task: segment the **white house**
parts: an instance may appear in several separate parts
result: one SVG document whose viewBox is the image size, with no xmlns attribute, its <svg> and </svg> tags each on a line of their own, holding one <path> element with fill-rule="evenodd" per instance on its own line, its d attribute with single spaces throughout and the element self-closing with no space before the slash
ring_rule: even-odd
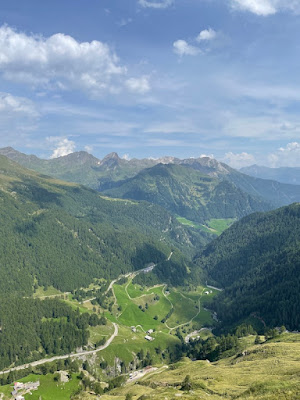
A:
<svg viewBox="0 0 300 400">
<path fill-rule="evenodd" d="M 154 338 L 148 335 L 146 335 L 145 338 L 147 341 L 153 341 L 154 339 Z"/>
</svg>

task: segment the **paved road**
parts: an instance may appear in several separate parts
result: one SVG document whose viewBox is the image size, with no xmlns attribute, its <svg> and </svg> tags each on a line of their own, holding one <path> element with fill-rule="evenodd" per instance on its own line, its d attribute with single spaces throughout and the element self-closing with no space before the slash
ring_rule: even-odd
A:
<svg viewBox="0 0 300 400">
<path fill-rule="evenodd" d="M 77 353 L 72 353 L 65 355 L 59 356 L 55 356 L 50 358 L 38 360 L 31 363 L 30 364 L 26 364 L 8 369 L 0 372 L 1 374 L 5 374 L 10 372 L 11 371 L 16 371 L 25 369 L 31 366 L 32 367 L 52 362 L 58 360 L 62 360 L 70 358 L 76 358 L 87 355 L 94 354 L 107 348 L 118 334 L 118 325 L 115 323 L 113 323 L 114 327 L 114 332 L 104 345 L 100 346 L 97 348 L 93 350 L 82 351 Z"/>
</svg>

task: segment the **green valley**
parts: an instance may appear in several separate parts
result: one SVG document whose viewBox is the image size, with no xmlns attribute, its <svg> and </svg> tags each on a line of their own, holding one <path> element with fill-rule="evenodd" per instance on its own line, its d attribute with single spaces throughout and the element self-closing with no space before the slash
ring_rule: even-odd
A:
<svg viewBox="0 0 300 400">
<path fill-rule="evenodd" d="M 297 396 L 297 355 L 293 365 L 290 356 L 293 350 L 297 354 L 298 334 L 287 333 L 284 325 L 290 330 L 298 328 L 299 203 L 272 211 L 250 214 L 252 209 L 269 209 L 269 205 L 259 198 L 246 194 L 229 182 L 206 175 L 189 166 L 159 164 L 138 174 L 104 193 L 100 193 L 74 183 L 67 183 L 23 168 L 4 157 L 0 157 L 0 238 L 1 303 L 0 308 L 0 394 L 4 400 L 9 400 L 13 382 L 40 382 L 31 394 L 24 389 L 19 389 L 23 398 L 74 400 L 95 399 L 100 395 L 102 399 L 138 400 L 181 397 L 188 399 L 205 398 L 252 399 L 271 400 L 273 395 L 281 399 Z M 282 370 L 274 368 L 283 353 Z M 270 371 L 274 371 L 274 379 L 268 378 Z M 274 383 L 281 378 L 281 384 Z"/>
</svg>

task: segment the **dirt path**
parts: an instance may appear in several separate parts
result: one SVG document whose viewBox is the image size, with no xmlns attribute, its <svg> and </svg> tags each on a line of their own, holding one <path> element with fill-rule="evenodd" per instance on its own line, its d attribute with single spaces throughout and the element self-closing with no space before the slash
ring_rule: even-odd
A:
<svg viewBox="0 0 300 400">
<path fill-rule="evenodd" d="M 11 371 L 16 371 L 25 369 L 29 367 L 32 367 L 52 362 L 58 360 L 62 360 L 70 358 L 76 358 L 81 357 L 87 355 L 95 354 L 100 351 L 102 351 L 107 348 L 118 334 L 118 325 L 115 323 L 113 323 L 114 327 L 114 332 L 104 345 L 100 346 L 97 348 L 93 350 L 82 351 L 77 353 L 72 353 L 65 355 L 60 356 L 56 356 L 49 358 L 43 359 L 19 366 L 11 368 L 6 370 L 0 371 L 1 374 L 5 374 L 10 372 Z"/>
</svg>

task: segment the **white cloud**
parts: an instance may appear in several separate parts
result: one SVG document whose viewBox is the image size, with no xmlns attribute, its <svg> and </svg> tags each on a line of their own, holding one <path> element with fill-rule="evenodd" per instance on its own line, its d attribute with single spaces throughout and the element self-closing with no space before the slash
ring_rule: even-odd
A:
<svg viewBox="0 0 300 400">
<path fill-rule="evenodd" d="M 121 157 L 121 158 L 127 161 L 129 161 L 131 159 L 128 153 L 127 153 L 125 154 Z"/>
<path fill-rule="evenodd" d="M 125 18 L 121 19 L 121 21 L 117 23 L 118 26 L 123 27 L 124 27 L 133 22 L 133 19 L 131 18 Z"/>
<path fill-rule="evenodd" d="M 232 0 L 232 4 L 233 8 L 251 12 L 258 15 L 265 16 L 269 15 L 274 14 L 278 11 L 277 10 L 273 3 L 275 3 L 271 0 Z"/>
<path fill-rule="evenodd" d="M 0 114 L 4 114 L 6 118 L 9 115 L 15 116 L 17 115 L 21 115 L 29 117 L 38 117 L 38 113 L 35 108 L 33 102 L 28 99 L 21 97 L 17 97 L 12 95 L 8 93 L 0 92 Z"/>
<path fill-rule="evenodd" d="M 129 91 L 136 93 L 144 94 L 150 90 L 150 86 L 148 77 L 144 76 L 140 78 L 131 78 L 125 81 L 125 84 Z"/>
<path fill-rule="evenodd" d="M 280 167 L 284 166 L 289 167 L 300 167 L 300 143 L 296 142 L 291 142 L 286 145 L 286 147 L 282 147 L 278 149 L 275 153 L 269 154 L 268 158 L 269 164 L 273 167 Z"/>
<path fill-rule="evenodd" d="M 248 11 L 260 16 L 266 16 L 275 14 L 281 11 L 290 11 L 295 13 L 299 13 L 300 9 L 300 0 L 232 0 L 231 4 L 233 8 L 244 11 Z"/>
<path fill-rule="evenodd" d="M 267 165 L 274 168 L 279 167 L 300 167 L 300 142 L 290 142 L 285 147 L 281 147 L 274 152 L 268 154 L 260 155 L 258 159 L 251 154 L 244 152 L 235 154 L 231 152 L 226 153 L 222 161 L 228 164 L 232 167 L 237 169 L 251 165 L 256 164 L 263 165 Z"/>
<path fill-rule="evenodd" d="M 199 54 L 200 51 L 201 50 L 196 47 L 188 44 L 185 40 L 178 40 L 173 43 L 173 49 L 176 54 L 182 57 L 182 56 L 187 55 L 195 56 L 195 55 Z"/>
<path fill-rule="evenodd" d="M 187 42 L 186 40 L 180 39 L 173 43 L 173 51 L 178 55 L 181 57 L 185 55 L 188 55 L 195 56 L 202 52 L 200 48 L 192 45 Z M 195 41 L 199 43 L 203 42 L 207 42 L 211 41 L 217 37 L 217 32 L 210 28 L 208 29 L 202 30 L 195 39 Z"/>
<path fill-rule="evenodd" d="M 76 147 L 75 142 L 68 139 L 69 138 L 53 137 L 48 137 L 47 139 L 50 144 L 50 145 L 54 146 L 52 155 L 49 157 L 52 159 L 60 157 L 65 156 L 74 152 Z"/>
<path fill-rule="evenodd" d="M 253 155 L 246 152 L 238 153 L 229 152 L 227 153 L 226 153 L 223 159 L 224 162 L 228 164 L 232 167 L 236 169 L 237 169 L 251 165 L 255 164 L 256 161 L 254 156 Z"/>
<path fill-rule="evenodd" d="M 296 85 L 292 86 L 275 84 L 271 85 L 266 84 L 263 82 L 238 82 L 237 79 L 230 78 L 225 80 L 224 79 L 219 81 L 222 86 L 229 92 L 232 92 L 235 96 L 246 97 L 262 100 L 266 100 L 272 102 L 285 102 L 300 101 L 300 88 Z"/>
<path fill-rule="evenodd" d="M 198 42 L 205 41 L 209 41 L 215 39 L 217 35 L 216 31 L 212 30 L 214 29 L 209 28 L 209 29 L 202 30 L 199 34 L 196 39 Z"/>
<path fill-rule="evenodd" d="M 205 154 L 201 154 L 199 158 L 209 158 L 213 159 L 214 157 L 214 155 L 212 154 L 209 155 Z"/>
<path fill-rule="evenodd" d="M 139 3 L 142 7 L 147 8 L 163 9 L 168 7 L 172 5 L 173 4 L 173 0 L 139 0 Z"/>
<path fill-rule="evenodd" d="M 191 119 L 187 118 L 180 118 L 176 119 L 171 120 L 173 121 L 167 122 L 155 123 L 151 124 L 143 130 L 146 133 L 170 134 L 177 133 L 184 133 L 199 134 L 200 130 L 199 126 L 196 122 Z"/>
<path fill-rule="evenodd" d="M 85 151 L 91 154 L 93 151 L 93 146 L 88 145 L 87 144 L 84 148 Z"/>
<path fill-rule="evenodd" d="M 300 131 L 300 125 L 299 121 L 289 121 L 287 122 L 285 114 L 275 113 L 271 113 L 260 116 L 248 116 L 238 115 L 230 112 L 224 115 L 223 124 L 223 131 L 227 136 L 234 137 L 255 138 L 258 140 L 270 140 L 281 139 L 290 137 L 292 131 L 293 137 L 298 136 Z"/>
<path fill-rule="evenodd" d="M 186 144 L 186 142 L 182 140 L 170 139 L 161 139 L 157 138 L 152 139 L 151 137 L 146 143 L 147 146 L 160 147 L 173 147 L 171 146 L 178 147 L 184 147 Z"/>
<path fill-rule="evenodd" d="M 106 92 L 111 93 L 117 93 L 126 86 L 127 68 L 121 65 L 117 56 L 108 45 L 96 40 L 89 42 L 78 42 L 72 37 L 59 32 L 47 38 L 18 32 L 5 25 L 0 28 L 0 70 L 4 79 L 28 84 L 34 87 L 40 87 L 48 89 L 71 90 L 75 89 L 84 91 L 92 95 L 99 95 Z"/>
<path fill-rule="evenodd" d="M 32 101 L 26 98 L 14 96 L 8 93 L 0 92 L 0 141 L 8 145 L 15 146 L 21 143 L 23 145 L 28 144 L 29 132 L 36 131 L 40 115 Z"/>
</svg>

